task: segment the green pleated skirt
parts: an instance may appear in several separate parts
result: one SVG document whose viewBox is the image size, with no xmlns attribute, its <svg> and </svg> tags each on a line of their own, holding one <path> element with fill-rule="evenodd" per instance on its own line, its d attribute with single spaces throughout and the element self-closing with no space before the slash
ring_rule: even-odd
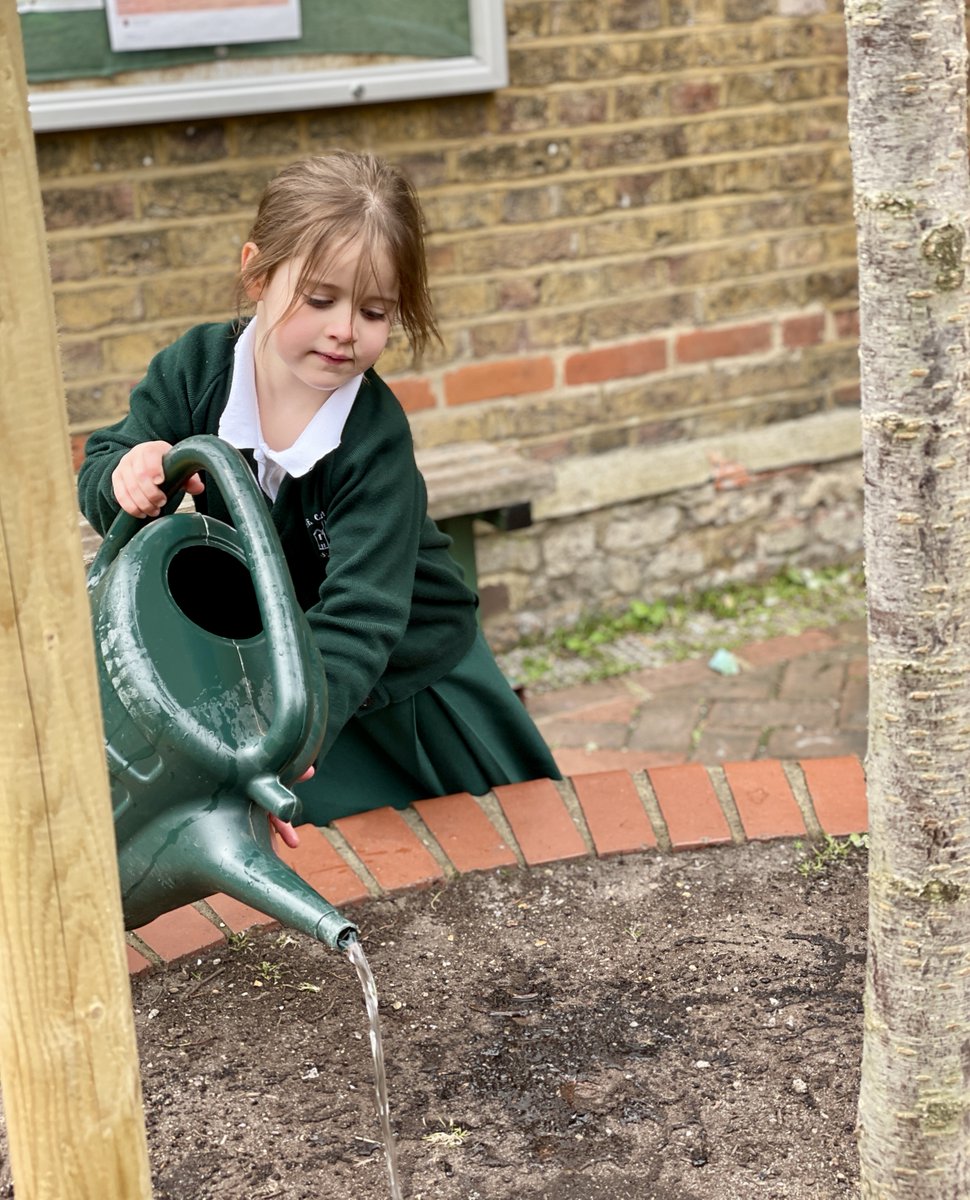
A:
<svg viewBox="0 0 970 1200">
<path fill-rule="evenodd" d="M 317 762 L 314 777 L 294 789 L 302 803 L 301 822 L 323 825 L 336 818 L 388 805 L 402 809 L 416 800 L 462 792 L 482 795 L 494 786 L 541 778 L 562 778 L 551 754 L 525 708 L 500 671 L 480 632 L 470 651 L 447 676 L 408 699 L 370 713 L 360 713 L 351 718 L 324 759 Z"/>
</svg>

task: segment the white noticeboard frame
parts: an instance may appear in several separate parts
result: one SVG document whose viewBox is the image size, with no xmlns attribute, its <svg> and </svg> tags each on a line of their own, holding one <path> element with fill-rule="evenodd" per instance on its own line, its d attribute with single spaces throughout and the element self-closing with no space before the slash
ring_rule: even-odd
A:
<svg viewBox="0 0 970 1200">
<path fill-rule="evenodd" d="M 58 88 L 40 84 L 28 93 L 29 107 L 34 132 L 131 125 L 173 120 L 194 119 L 477 93 L 499 89 L 508 85 L 507 46 L 503 0 L 468 0 L 471 54 L 450 58 L 401 59 L 385 63 L 317 70 L 278 70 L 281 60 L 265 61 L 253 71 L 237 71 L 235 62 L 220 64 L 226 69 L 215 77 L 195 78 L 190 70 L 170 81 L 87 87 L 82 81 Z"/>
<path fill-rule="evenodd" d="M 110 43 L 113 51 L 132 51 L 293 39 L 301 37 L 301 14 L 299 0 L 181 0 L 175 7 L 167 0 L 105 0 Z"/>
</svg>

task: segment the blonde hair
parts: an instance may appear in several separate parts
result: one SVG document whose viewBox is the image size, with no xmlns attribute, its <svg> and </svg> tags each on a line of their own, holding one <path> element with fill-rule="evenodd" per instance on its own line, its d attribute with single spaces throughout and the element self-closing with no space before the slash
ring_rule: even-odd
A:
<svg viewBox="0 0 970 1200">
<path fill-rule="evenodd" d="M 358 278 L 375 273 L 372 254 L 384 249 L 397 276 L 399 294 L 396 316 L 417 356 L 432 338 L 441 342 L 428 287 L 422 211 L 415 191 L 401 172 L 375 156 L 338 150 L 298 161 L 282 169 L 265 187 L 249 237 L 258 249 L 242 269 L 237 283 L 237 300 L 241 306 L 250 287 L 268 282 L 276 269 L 289 260 L 303 257 L 303 268 L 283 320 L 292 313 L 321 265 L 345 244 L 360 237 L 363 248 Z"/>
</svg>

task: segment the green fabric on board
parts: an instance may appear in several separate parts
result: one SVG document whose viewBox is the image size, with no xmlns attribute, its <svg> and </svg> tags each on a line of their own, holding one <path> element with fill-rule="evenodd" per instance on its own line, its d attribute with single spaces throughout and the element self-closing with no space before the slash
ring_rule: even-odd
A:
<svg viewBox="0 0 970 1200">
<path fill-rule="evenodd" d="M 226 45 L 217 55 L 214 47 L 189 47 L 177 49 L 113 52 L 110 47 L 106 16 L 103 10 L 20 14 L 28 82 L 37 83 L 89 78 L 107 78 L 124 73 L 228 60 L 301 55 L 383 55 L 424 58 L 453 57 L 471 55 L 468 0 L 409 0 L 407 18 L 401 16 L 401 0 L 369 0 L 366 9 L 337 0 L 304 0 L 302 11 L 303 33 L 301 39 Z"/>
</svg>

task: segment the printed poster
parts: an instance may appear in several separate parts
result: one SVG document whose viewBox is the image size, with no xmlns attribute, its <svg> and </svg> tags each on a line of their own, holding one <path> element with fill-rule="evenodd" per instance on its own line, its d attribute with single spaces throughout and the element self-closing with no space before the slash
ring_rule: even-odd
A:
<svg viewBox="0 0 970 1200">
<path fill-rule="evenodd" d="M 111 48 L 114 52 L 166 49 L 196 46 L 217 46 L 235 43 L 293 40 L 301 38 L 300 0 L 105 0 Z"/>
</svg>

